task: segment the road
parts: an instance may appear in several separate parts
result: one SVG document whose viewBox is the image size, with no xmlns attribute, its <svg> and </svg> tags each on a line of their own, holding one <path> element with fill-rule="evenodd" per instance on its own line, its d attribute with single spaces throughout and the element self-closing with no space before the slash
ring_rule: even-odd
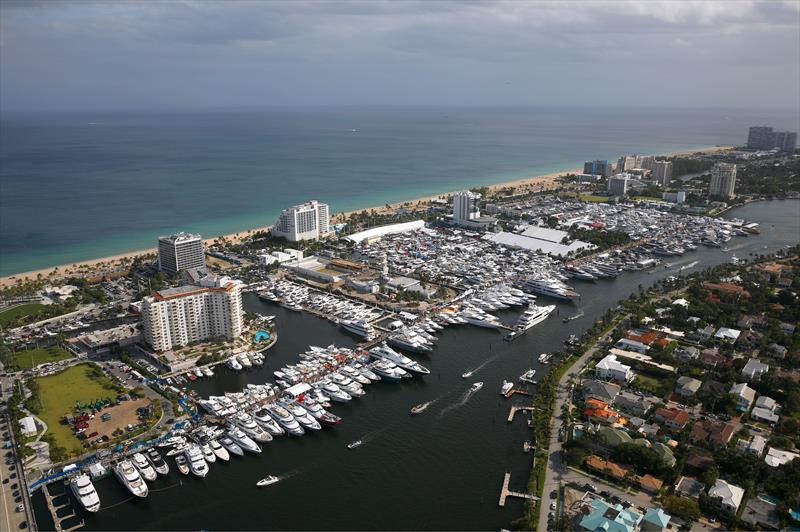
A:
<svg viewBox="0 0 800 532">
<path fill-rule="evenodd" d="M 561 461 L 561 444 L 558 439 L 559 434 L 564 426 L 565 416 L 562 411 L 564 405 L 570 402 L 570 389 L 569 380 L 576 378 L 591 358 L 611 336 L 611 331 L 602 337 L 575 362 L 559 381 L 551 422 L 550 439 L 548 443 L 548 461 L 540 509 L 539 522 L 537 526 L 538 532 L 547 530 L 549 508 L 554 499 L 550 497 L 551 492 L 559 487 L 560 483 L 571 481 L 577 481 L 582 484 L 588 481 L 598 486 L 601 490 L 606 488 L 605 483 L 601 488 L 601 483 L 584 477 L 579 474 L 567 469 Z M 636 503 L 628 494 L 621 492 L 618 496 Z M 619 490 L 608 485 L 608 491 L 614 492 Z"/>
<path fill-rule="evenodd" d="M 21 464 L 17 461 L 15 452 L 11 449 L 2 448 L 3 461 L 0 465 L 0 529 L 11 531 L 26 528 L 30 525 L 28 514 L 30 510 L 28 505 L 29 501 L 25 493 L 24 483 L 20 476 L 22 471 Z M 12 436 L 8 418 L 7 418 L 4 411 L 0 419 L 0 433 L 2 437 L 0 441 L 0 446 L 4 446 L 6 442 L 11 441 Z M 7 457 L 13 457 L 13 461 L 9 465 L 6 461 Z M 18 512 L 17 507 L 23 504 L 23 512 Z"/>
</svg>

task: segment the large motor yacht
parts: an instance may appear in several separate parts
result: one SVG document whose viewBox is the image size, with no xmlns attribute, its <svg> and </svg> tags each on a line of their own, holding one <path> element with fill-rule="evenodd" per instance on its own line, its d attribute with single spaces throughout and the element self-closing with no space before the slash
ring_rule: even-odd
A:
<svg viewBox="0 0 800 532">
<path fill-rule="evenodd" d="M 370 357 L 387 360 L 404 369 L 415 373 L 424 374 L 428 374 L 431 372 L 419 363 L 392 349 L 385 344 L 373 348 L 369 351 Z"/>
<path fill-rule="evenodd" d="M 139 453 L 135 453 L 132 458 L 133 458 L 133 462 L 136 468 L 144 479 L 149 481 L 153 481 L 157 479 L 157 474 L 155 470 L 147 459 L 143 454 Z"/>
<path fill-rule="evenodd" d="M 147 497 L 149 490 L 147 484 L 141 476 L 139 472 L 130 460 L 122 460 L 114 469 L 116 476 L 125 487 L 134 495 L 142 498 Z"/>
<path fill-rule="evenodd" d="M 272 416 L 290 435 L 299 436 L 303 435 L 305 432 L 303 428 L 295 417 L 283 407 L 278 404 L 267 407 L 267 409 Z"/>
<path fill-rule="evenodd" d="M 100 509 L 100 500 L 95 488 L 89 476 L 85 474 L 81 474 L 74 477 L 70 480 L 70 488 L 74 495 L 86 510 L 93 513 Z"/>
<path fill-rule="evenodd" d="M 201 448 L 197 445 L 191 445 L 185 450 L 185 455 L 190 469 L 193 474 L 199 477 L 204 477 L 208 474 L 209 470 L 208 464 L 204 458 Z"/>
</svg>

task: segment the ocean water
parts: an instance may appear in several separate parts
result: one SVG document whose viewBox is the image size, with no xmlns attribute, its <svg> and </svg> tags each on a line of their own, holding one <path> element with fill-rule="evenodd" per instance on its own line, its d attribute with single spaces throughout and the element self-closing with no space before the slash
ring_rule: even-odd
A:
<svg viewBox="0 0 800 532">
<path fill-rule="evenodd" d="M 282 208 L 314 197 L 330 204 L 334 213 L 468 187 L 578 167 L 585 159 L 614 158 L 623 153 L 660 153 L 723 144 L 744 144 L 748 125 L 765 124 L 797 129 L 797 111 L 769 111 L 658 109 L 425 109 L 322 109 L 221 112 L 95 113 L 0 115 L 0 276 L 155 246 L 156 236 L 186 229 L 210 237 L 272 223 Z"/>
</svg>

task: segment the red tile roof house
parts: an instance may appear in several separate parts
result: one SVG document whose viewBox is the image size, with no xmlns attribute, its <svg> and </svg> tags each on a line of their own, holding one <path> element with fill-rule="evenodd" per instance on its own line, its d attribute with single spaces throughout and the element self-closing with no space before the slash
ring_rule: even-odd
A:
<svg viewBox="0 0 800 532">
<path fill-rule="evenodd" d="M 682 430 L 686 426 L 690 419 L 690 415 L 685 411 L 680 409 L 674 408 L 661 408 L 655 411 L 655 420 L 662 423 L 668 427 L 677 430 Z"/>
<path fill-rule="evenodd" d="M 711 420 L 697 421 L 694 425 L 689 438 L 692 443 L 702 445 L 707 445 L 713 447 L 722 447 L 728 444 L 736 429 L 734 425 L 727 423 L 719 422 Z"/>
</svg>

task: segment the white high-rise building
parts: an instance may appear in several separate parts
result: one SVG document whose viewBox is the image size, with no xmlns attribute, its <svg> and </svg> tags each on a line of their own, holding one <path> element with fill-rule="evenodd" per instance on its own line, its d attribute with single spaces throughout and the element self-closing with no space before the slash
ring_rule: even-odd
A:
<svg viewBox="0 0 800 532">
<path fill-rule="evenodd" d="M 199 235 L 182 232 L 172 235 L 159 237 L 158 242 L 158 258 L 159 270 L 172 274 L 192 268 L 205 269 L 205 257 L 203 243 L 201 236 Z"/>
<path fill-rule="evenodd" d="M 652 178 L 663 187 L 667 187 L 672 179 L 672 161 L 655 161 L 652 166 Z"/>
<path fill-rule="evenodd" d="M 207 276 L 199 279 L 199 285 L 187 285 L 155 292 L 153 296 L 144 298 L 142 305 L 142 319 L 145 340 L 158 353 L 180 346 L 212 338 L 223 338 L 232 339 L 241 335 L 243 326 L 243 315 L 241 297 L 242 282 L 225 277 Z"/>
<path fill-rule="evenodd" d="M 315 240 L 326 236 L 330 233 L 329 212 L 329 205 L 313 200 L 308 202 L 283 210 L 272 228 L 272 234 L 279 237 L 283 237 L 290 241 Z"/>
<path fill-rule="evenodd" d="M 710 196 L 725 198 L 732 198 L 734 194 L 735 185 L 737 170 L 736 164 L 728 163 L 716 163 L 711 172 L 711 179 L 709 191 Z"/>
<path fill-rule="evenodd" d="M 460 222 L 480 219 L 480 203 L 481 195 L 470 191 L 458 191 L 453 196 L 453 218 L 456 223 Z"/>
</svg>

